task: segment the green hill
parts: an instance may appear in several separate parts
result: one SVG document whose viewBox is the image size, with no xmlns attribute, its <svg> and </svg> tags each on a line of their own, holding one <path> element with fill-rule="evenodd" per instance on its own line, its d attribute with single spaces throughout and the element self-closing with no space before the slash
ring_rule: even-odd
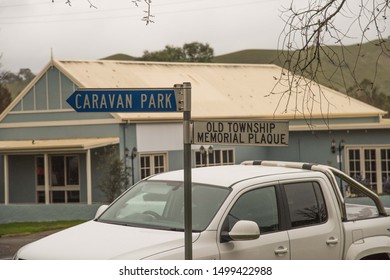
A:
<svg viewBox="0 0 390 280">
<path fill-rule="evenodd" d="M 278 52 L 275 50 L 269 50 L 249 49 L 227 54 L 214 57 L 213 62 L 218 63 L 232 63 L 255 64 L 273 64 L 282 65 L 278 57 Z"/>
<path fill-rule="evenodd" d="M 320 83 L 337 90 L 343 92 L 350 87 L 366 79 L 372 81 L 377 90 L 381 91 L 390 96 L 390 43 L 389 41 L 381 48 L 376 40 L 362 45 L 353 45 L 342 48 L 338 46 L 330 46 L 323 49 L 323 54 L 327 54 L 328 57 L 321 61 L 323 72 L 320 73 Z M 283 67 L 285 62 L 283 52 L 279 52 L 275 50 L 244 50 L 214 57 L 214 62 L 219 63 L 242 63 L 265 64 L 275 64 Z M 337 68 L 332 60 L 336 61 L 341 67 Z"/>
</svg>

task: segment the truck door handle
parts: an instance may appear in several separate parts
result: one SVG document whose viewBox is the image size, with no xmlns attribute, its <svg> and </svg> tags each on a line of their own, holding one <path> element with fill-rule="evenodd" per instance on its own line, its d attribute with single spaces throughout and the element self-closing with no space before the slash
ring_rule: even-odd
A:
<svg viewBox="0 0 390 280">
<path fill-rule="evenodd" d="M 280 255 L 279 256 L 287 254 L 288 250 L 289 249 L 283 246 L 279 246 L 276 250 L 275 248 L 275 251 L 274 251 L 276 255 Z"/>
<path fill-rule="evenodd" d="M 326 242 L 327 245 L 334 245 L 338 244 L 339 241 L 338 238 L 332 237 L 330 237 Z"/>
</svg>

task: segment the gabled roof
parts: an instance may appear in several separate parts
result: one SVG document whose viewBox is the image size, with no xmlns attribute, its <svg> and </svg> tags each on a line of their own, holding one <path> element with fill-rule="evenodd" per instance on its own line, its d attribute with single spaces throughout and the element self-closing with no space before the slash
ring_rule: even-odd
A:
<svg viewBox="0 0 390 280">
<path fill-rule="evenodd" d="M 269 94 L 273 92 L 284 92 L 287 88 L 280 85 L 275 88 L 276 80 L 281 74 L 283 69 L 275 65 L 231 64 L 181 63 L 138 62 L 101 60 L 97 61 L 75 61 L 57 60 L 53 63 L 72 80 L 81 87 L 90 88 L 150 88 L 171 87 L 175 84 L 190 82 L 192 86 L 192 118 L 271 118 L 282 119 L 307 118 L 310 114 L 311 118 L 349 118 L 354 117 L 383 116 L 386 112 L 328 88 L 321 86 L 322 94 L 314 84 L 312 88 L 315 94 L 312 100 L 305 99 L 308 93 L 303 91 L 301 86 L 296 89 L 299 93 L 293 96 L 277 94 Z M 181 118 L 181 114 L 172 113 L 152 114 L 121 113 L 116 115 L 123 120 L 177 119 Z M 286 100 L 291 97 L 288 106 Z"/>
<path fill-rule="evenodd" d="M 192 110 L 191 114 L 193 119 L 283 119 L 296 120 L 309 118 L 318 120 L 329 119 L 346 119 L 345 123 L 349 123 L 348 118 L 372 118 L 378 121 L 386 112 L 347 96 L 341 93 L 325 87 L 317 87 L 313 82 L 311 87 L 314 93 L 309 99 L 304 86 L 300 85 L 291 91 L 299 93 L 291 95 L 271 94 L 285 91 L 289 88 L 280 84 L 275 87 L 277 78 L 281 75 L 283 69 L 275 65 L 233 64 L 179 63 L 139 62 L 98 60 L 94 61 L 52 60 L 43 70 L 0 116 L 0 121 L 15 106 L 34 84 L 51 67 L 55 67 L 80 88 L 170 88 L 177 84 L 185 82 L 190 82 L 192 86 Z M 182 120 L 182 113 L 112 113 L 117 121 L 157 121 Z M 309 82 L 301 80 L 305 83 Z"/>
</svg>

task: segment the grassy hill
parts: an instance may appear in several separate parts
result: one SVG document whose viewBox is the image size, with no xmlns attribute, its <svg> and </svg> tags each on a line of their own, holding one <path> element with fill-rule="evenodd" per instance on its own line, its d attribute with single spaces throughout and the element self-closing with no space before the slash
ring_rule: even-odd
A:
<svg viewBox="0 0 390 280">
<path fill-rule="evenodd" d="M 343 49 L 338 46 L 330 46 L 324 49 L 324 53 L 332 54 L 332 59 L 338 59 L 341 63 L 341 67 L 337 69 L 329 58 L 322 61 L 324 72 L 320 79 L 320 83 L 327 86 L 342 92 L 360 82 L 364 79 L 370 80 L 378 90 L 390 96 L 390 41 L 386 42 L 387 51 L 383 53 L 376 40 L 362 45 L 355 45 L 347 46 Z M 243 63 L 266 64 L 275 64 L 283 67 L 285 61 L 282 53 L 275 50 L 244 50 L 214 57 L 214 62 L 221 63 Z"/>
</svg>

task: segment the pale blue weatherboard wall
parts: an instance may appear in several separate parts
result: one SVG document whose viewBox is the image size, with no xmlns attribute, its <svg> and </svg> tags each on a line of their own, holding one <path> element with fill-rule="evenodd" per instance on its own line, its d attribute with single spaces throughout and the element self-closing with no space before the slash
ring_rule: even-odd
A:
<svg viewBox="0 0 390 280">
<path fill-rule="evenodd" d="M 334 138 L 336 145 L 343 139 L 347 148 L 348 145 L 368 145 L 372 144 L 379 145 L 388 145 L 390 140 L 390 131 L 385 129 L 379 130 L 359 130 L 327 131 L 313 132 L 309 131 L 303 132 L 290 132 L 288 147 L 272 147 L 268 149 L 268 159 L 291 161 L 297 161 L 317 163 L 326 164 L 338 167 L 336 155 L 331 152 L 331 143 Z"/>
<path fill-rule="evenodd" d="M 66 99 L 73 93 L 77 86 L 61 73 L 54 67 L 50 67 L 40 78 L 23 98 L 19 104 L 12 111 L 24 111 L 43 110 L 47 110 L 70 109 L 70 106 L 66 103 Z"/>
<path fill-rule="evenodd" d="M 85 138 L 96 137 L 121 137 L 122 133 L 122 126 L 117 124 L 60 126 L 45 126 L 45 124 L 39 126 L 39 122 L 45 122 L 106 119 L 113 119 L 112 115 L 108 113 L 77 113 L 66 103 L 66 99 L 73 93 L 76 87 L 67 77 L 58 71 L 55 67 L 51 67 L 38 80 L 26 94 L 22 97 L 20 101 L 2 121 L 3 124 L 11 124 L 34 123 L 35 127 L 27 127 L 23 125 L 15 128 L 0 128 L 0 140 L 22 140 L 45 139 Z M 10 203 L 36 203 L 35 179 L 35 157 L 44 155 L 39 153 L 35 153 L 30 155 L 9 155 L 9 194 Z M 87 202 L 86 177 L 86 152 L 70 152 L 70 154 L 77 154 L 80 158 L 80 202 Z M 102 195 L 97 186 L 99 171 L 96 167 L 97 160 L 95 153 L 96 149 L 91 150 L 92 162 L 92 187 L 93 201 L 102 201 Z M 0 201 L 4 202 L 4 157 L 0 155 Z M 132 135 L 136 129 L 129 129 L 129 134 L 128 139 L 134 141 L 135 137 Z"/>
</svg>

